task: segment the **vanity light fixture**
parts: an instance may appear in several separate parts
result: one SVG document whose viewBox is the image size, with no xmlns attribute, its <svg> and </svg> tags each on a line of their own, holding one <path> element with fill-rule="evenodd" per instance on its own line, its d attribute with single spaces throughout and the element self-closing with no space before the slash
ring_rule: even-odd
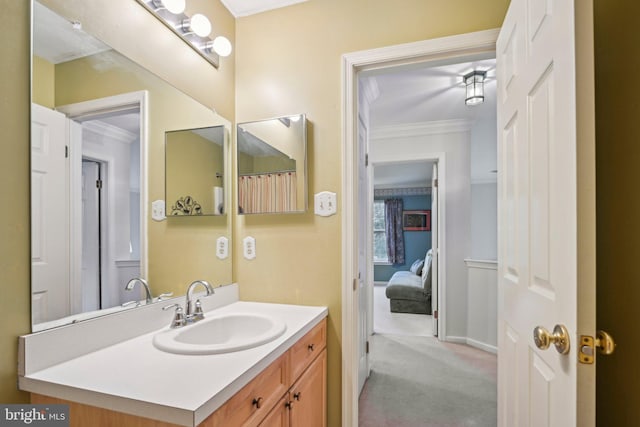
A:
<svg viewBox="0 0 640 427">
<path fill-rule="evenodd" d="M 222 36 L 217 36 L 213 40 L 209 37 L 212 28 L 211 23 L 207 17 L 199 13 L 189 16 L 184 13 L 185 4 L 185 0 L 135 0 L 176 34 L 186 43 L 216 68 L 219 68 L 219 60 L 220 56 L 228 56 L 232 50 L 231 42 L 226 38 Z"/>
<path fill-rule="evenodd" d="M 465 104 L 471 106 L 481 104 L 484 100 L 484 81 L 486 77 L 486 72 L 474 70 L 463 77 L 464 82 L 466 89 L 466 93 Z"/>
<path fill-rule="evenodd" d="M 163 8 L 167 10 L 173 14 L 181 14 L 184 12 L 186 4 L 185 5 L 185 0 L 153 0 L 153 4 L 158 10 Z"/>
</svg>

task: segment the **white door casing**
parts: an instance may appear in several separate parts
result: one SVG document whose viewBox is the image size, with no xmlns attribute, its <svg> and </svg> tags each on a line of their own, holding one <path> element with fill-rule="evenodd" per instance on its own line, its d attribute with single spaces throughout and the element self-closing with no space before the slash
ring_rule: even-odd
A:
<svg viewBox="0 0 640 427">
<path fill-rule="evenodd" d="M 357 293 L 353 286 L 353 281 L 357 278 L 358 264 L 358 244 L 356 235 L 358 228 L 358 206 L 357 187 L 358 183 L 357 94 L 357 75 L 359 71 L 385 68 L 447 58 L 466 58 L 478 54 L 489 54 L 495 52 L 495 41 L 497 37 L 497 30 L 486 30 L 473 33 L 464 34 L 345 54 L 342 58 L 342 83 L 343 141 L 342 199 L 342 348 L 342 426 L 358 426 L 358 333 L 359 317 Z M 441 216 L 445 219 L 446 213 L 441 205 Z M 444 326 L 443 317 L 438 328 L 442 331 Z M 444 246 L 439 249 L 444 252 Z"/>
<path fill-rule="evenodd" d="M 434 163 L 432 172 L 431 207 L 431 225 L 432 255 L 431 265 L 432 273 L 431 279 L 432 287 L 431 299 L 432 313 L 432 328 L 434 336 L 438 336 L 438 320 L 439 310 L 438 306 L 439 290 L 439 258 L 439 218 L 439 186 L 438 164 Z"/>
<path fill-rule="evenodd" d="M 32 278 L 31 282 L 33 322 L 35 324 L 70 315 L 70 302 L 69 279 L 70 270 L 69 241 L 69 183 L 67 150 L 66 146 L 67 134 L 67 120 L 64 115 L 36 104 L 32 104 L 31 159 L 32 240 L 31 244 L 32 266 Z"/>
<path fill-rule="evenodd" d="M 578 287 L 579 260 L 578 255 L 578 192 L 581 187 L 578 181 L 577 126 L 593 126 L 585 115 L 578 123 L 576 83 L 577 78 L 575 25 L 579 25 L 573 0 L 543 1 L 512 0 L 497 42 L 498 122 L 498 245 L 499 280 L 498 323 L 498 426 L 532 426 L 530 427 L 592 425 L 594 420 L 587 417 L 578 422 L 578 405 L 594 406 L 584 381 L 578 381 L 578 346 L 579 316 L 594 317 L 593 307 L 578 303 L 578 295 L 596 282 L 588 279 Z M 553 346 L 546 350 L 537 349 L 532 334 L 537 325 L 551 330 L 558 324 L 568 327 L 571 346 L 569 354 L 561 356 Z M 595 369 L 591 369 L 591 381 L 595 375 Z"/>
</svg>

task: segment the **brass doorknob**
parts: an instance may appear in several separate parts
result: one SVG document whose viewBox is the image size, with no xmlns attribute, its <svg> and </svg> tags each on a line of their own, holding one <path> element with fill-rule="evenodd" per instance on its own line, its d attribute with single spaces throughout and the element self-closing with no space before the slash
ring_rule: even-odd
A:
<svg viewBox="0 0 640 427">
<path fill-rule="evenodd" d="M 540 349 L 545 350 L 550 347 L 551 343 L 555 345 L 557 351 L 561 354 L 568 354 L 570 350 L 570 340 L 567 328 L 563 325 L 556 325 L 552 334 L 545 328 L 541 326 L 534 327 L 533 335 L 536 346 Z"/>
</svg>

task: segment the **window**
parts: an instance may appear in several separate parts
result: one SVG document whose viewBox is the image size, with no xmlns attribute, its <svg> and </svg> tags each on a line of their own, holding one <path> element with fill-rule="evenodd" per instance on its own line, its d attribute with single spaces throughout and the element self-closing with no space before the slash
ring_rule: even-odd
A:
<svg viewBox="0 0 640 427">
<path fill-rule="evenodd" d="M 373 209 L 373 227 L 374 257 L 374 263 L 389 263 L 387 252 L 386 234 L 385 227 L 385 205 L 384 200 L 374 200 Z"/>
</svg>

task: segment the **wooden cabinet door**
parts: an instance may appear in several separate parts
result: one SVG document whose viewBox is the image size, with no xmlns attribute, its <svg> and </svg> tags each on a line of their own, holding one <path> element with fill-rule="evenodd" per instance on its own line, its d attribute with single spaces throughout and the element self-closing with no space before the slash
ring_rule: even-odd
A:
<svg viewBox="0 0 640 427">
<path fill-rule="evenodd" d="M 258 427 L 289 427 L 290 413 L 288 405 L 289 397 L 288 392 L 275 406 Z"/>
<path fill-rule="evenodd" d="M 326 427 L 326 349 L 322 352 L 303 374 L 289 391 L 290 413 L 290 427 Z"/>
</svg>

